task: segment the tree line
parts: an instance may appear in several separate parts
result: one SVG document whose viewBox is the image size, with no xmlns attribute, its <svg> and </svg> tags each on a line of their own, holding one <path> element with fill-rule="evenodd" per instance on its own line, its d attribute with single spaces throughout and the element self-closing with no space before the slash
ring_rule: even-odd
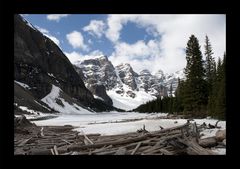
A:
<svg viewBox="0 0 240 169">
<path fill-rule="evenodd" d="M 175 96 L 174 97 L 171 90 L 170 95 L 166 97 L 160 97 L 155 100 L 146 103 L 141 105 L 133 111 L 146 112 L 161 112 L 181 114 L 188 115 L 195 117 L 204 117 L 209 116 L 221 119 L 225 119 L 226 109 L 226 54 L 225 52 L 222 61 L 219 57 L 217 64 L 212 55 L 213 55 L 212 47 L 208 36 L 206 36 L 205 41 L 204 49 L 205 61 L 203 58 L 198 39 L 193 35 L 191 35 L 187 43 L 186 52 L 186 59 L 187 63 L 185 69 L 184 68 L 185 79 L 178 79 L 178 86 L 175 92 Z M 171 85 L 170 90 L 172 89 Z"/>
</svg>

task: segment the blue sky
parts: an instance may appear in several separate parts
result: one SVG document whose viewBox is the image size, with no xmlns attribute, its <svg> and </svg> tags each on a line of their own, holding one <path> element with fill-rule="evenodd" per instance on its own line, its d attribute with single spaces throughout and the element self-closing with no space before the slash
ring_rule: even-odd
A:
<svg viewBox="0 0 240 169">
<path fill-rule="evenodd" d="M 81 32 L 87 44 L 89 39 L 90 39 L 95 42 L 94 45 L 90 45 L 90 46 L 92 50 L 96 49 L 100 49 L 103 51 L 107 51 L 109 50 L 105 47 L 109 45 L 110 44 L 102 45 L 103 43 L 97 40 L 86 32 L 82 30 L 83 27 L 89 24 L 90 20 L 96 19 L 97 20 L 104 20 L 106 19 L 106 15 L 72 15 L 68 17 L 62 19 L 58 21 L 50 20 L 47 19 L 47 15 L 42 14 L 34 15 L 30 15 L 24 16 L 27 20 L 35 26 L 46 29 L 50 32 L 50 34 L 57 38 L 60 42 L 60 46 L 63 51 L 67 52 L 71 52 L 73 49 L 71 45 L 67 42 L 66 35 L 74 30 Z M 83 54 L 87 54 L 87 52 L 80 50 L 82 49 L 77 49 L 76 50 L 85 53 Z M 108 43 L 105 39 L 104 43 Z"/>
<path fill-rule="evenodd" d="M 203 46 L 205 35 L 208 35 L 212 44 L 215 58 L 222 57 L 223 53 L 226 49 L 226 15 L 124 15 L 86 14 L 73 14 L 69 15 L 65 14 L 52 15 L 42 14 L 24 14 L 23 17 L 44 34 L 57 43 L 72 63 L 78 60 L 86 59 L 96 55 L 107 55 L 114 65 L 122 63 L 130 63 L 137 73 L 143 69 L 148 69 L 153 73 L 160 69 L 168 73 L 172 73 L 185 67 L 186 62 L 184 50 L 186 46 L 187 41 L 191 34 L 196 35 L 199 40 L 201 46 Z"/>
</svg>

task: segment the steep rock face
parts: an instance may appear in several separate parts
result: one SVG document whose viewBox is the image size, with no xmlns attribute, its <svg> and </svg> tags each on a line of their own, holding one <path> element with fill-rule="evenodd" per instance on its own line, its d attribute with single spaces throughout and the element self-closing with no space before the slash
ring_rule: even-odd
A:
<svg viewBox="0 0 240 169">
<path fill-rule="evenodd" d="M 86 78 L 82 71 L 82 69 L 74 65 L 73 66 L 74 68 L 79 75 L 81 79 L 85 79 Z"/>
<path fill-rule="evenodd" d="M 113 105 L 113 103 L 110 97 L 107 95 L 105 86 L 103 85 L 101 85 L 93 84 L 89 89 L 94 95 L 99 97 L 103 99 L 104 101 L 105 102 L 109 105 Z"/>
<path fill-rule="evenodd" d="M 93 102 L 94 98 L 90 91 L 86 88 L 82 80 L 78 74 L 74 69 L 71 63 L 56 44 L 32 26 L 19 15 L 15 15 L 14 18 L 14 79 L 21 82 L 25 83 L 29 85 L 31 89 L 29 90 L 35 98 L 40 99 L 47 95 L 51 90 L 52 84 L 59 86 L 65 92 L 72 97 L 76 98 L 79 101 L 86 105 Z"/>
<path fill-rule="evenodd" d="M 84 60 L 83 62 L 77 63 L 76 64 L 77 67 L 81 68 L 83 73 L 85 77 L 83 78 L 87 87 L 90 88 L 92 84 L 104 85 L 108 91 L 115 87 L 117 79 L 117 77 L 115 73 L 115 70 L 112 64 L 108 59 L 106 56 L 102 56 L 95 59 Z"/>
<path fill-rule="evenodd" d="M 28 109 L 37 111 L 42 112 L 51 113 L 51 112 L 55 110 L 53 110 L 45 104 L 36 98 L 34 98 L 31 93 L 31 92 L 26 89 L 18 84 L 19 83 L 14 82 L 14 106 L 17 108 L 19 106 L 27 105 L 27 107 Z M 16 114 L 19 114 L 18 111 L 15 111 Z M 19 108 L 20 110 L 21 108 L 21 107 Z M 25 106 L 23 107 L 24 108 Z"/>
<path fill-rule="evenodd" d="M 146 91 L 144 92 L 149 92 L 151 86 L 154 82 L 154 78 L 153 80 L 151 73 L 150 74 L 149 70 L 145 69 L 143 70 L 139 73 L 139 80 L 140 88 L 142 88 Z"/>
<path fill-rule="evenodd" d="M 159 70 L 154 74 L 155 78 L 159 80 L 159 82 L 164 82 L 165 78 L 165 75 L 163 71 L 161 70 Z"/>
<path fill-rule="evenodd" d="M 169 74 L 165 74 L 164 84 L 168 89 L 168 95 L 170 91 L 170 86 L 172 85 L 173 94 L 174 94 L 176 89 L 177 89 L 178 83 L 178 79 L 184 80 L 185 78 L 184 71 L 182 70 L 178 70 L 180 71 L 177 71 L 173 73 Z"/>
<path fill-rule="evenodd" d="M 138 87 L 137 86 L 135 79 L 136 77 L 137 79 L 138 75 L 137 73 L 133 71 L 132 66 L 131 68 L 130 64 L 126 63 L 127 64 L 121 64 L 115 67 L 118 73 L 118 75 L 123 83 L 130 87 L 130 89 L 134 90 Z"/>
<path fill-rule="evenodd" d="M 149 72 L 150 71 L 145 69 L 140 72 L 138 80 L 139 80 L 140 88 L 142 88 L 147 92 L 157 97 L 162 96 L 166 96 L 167 94 L 167 89 L 163 84 L 163 79 L 164 75 L 162 71 L 160 70 L 158 71 L 156 75 L 153 75 Z"/>
<path fill-rule="evenodd" d="M 95 95 L 105 100 L 103 101 L 109 105 L 112 105 L 112 101 L 110 97 L 107 95 L 106 90 L 110 90 L 114 88 L 118 84 L 117 79 L 118 81 L 115 71 L 115 69 L 112 64 L 108 59 L 106 56 L 101 56 L 94 59 L 85 60 L 82 62 L 77 62 L 74 66 L 75 69 L 78 73 L 83 79 L 87 88 Z"/>
</svg>

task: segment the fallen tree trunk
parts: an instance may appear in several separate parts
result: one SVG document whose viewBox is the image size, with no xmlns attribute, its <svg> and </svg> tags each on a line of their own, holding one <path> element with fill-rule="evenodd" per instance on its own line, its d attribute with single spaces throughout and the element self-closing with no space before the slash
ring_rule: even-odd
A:
<svg viewBox="0 0 240 169">
<path fill-rule="evenodd" d="M 183 154 L 194 155 L 214 155 L 216 154 L 204 147 L 211 147 L 217 144 L 220 146 L 220 143 L 214 138 L 197 139 L 199 136 L 199 126 L 190 122 L 185 124 L 170 128 L 168 128 L 157 131 L 147 133 L 143 132 L 139 133 L 135 132 L 125 134 L 102 136 L 97 134 L 87 135 L 81 132 L 82 135 L 75 134 L 70 130 L 66 130 L 50 127 L 44 127 L 44 136 L 39 138 L 34 134 L 29 135 L 15 141 L 15 154 L 19 154 L 48 155 L 96 155 L 123 155 L 128 154 L 135 155 L 179 155 Z M 84 145 L 84 140 L 85 142 L 88 145 Z M 56 130 L 58 133 L 54 133 Z"/>
<path fill-rule="evenodd" d="M 90 145 L 80 145 L 78 144 L 69 146 L 68 151 L 79 151 L 83 149 L 94 148 L 98 148 L 102 147 L 106 145 L 121 145 L 129 143 L 141 141 L 148 138 L 149 137 L 155 137 L 157 133 L 159 137 L 160 136 L 162 136 L 159 134 L 162 134 L 166 132 L 170 132 L 170 131 L 183 128 L 188 126 L 189 125 L 187 122 L 186 124 L 170 128 L 161 130 L 162 131 L 155 132 L 155 134 L 151 133 L 148 133 L 142 136 L 140 136 L 133 138 L 121 140 L 106 142 L 97 143 Z"/>
<path fill-rule="evenodd" d="M 216 155 L 215 153 L 200 146 L 198 144 L 194 139 L 188 140 L 178 139 L 178 141 L 188 146 L 186 149 L 186 153 L 189 155 Z"/>
<path fill-rule="evenodd" d="M 27 154 L 32 155 L 53 155 L 51 151 L 51 149 L 33 149 Z M 58 151 L 56 146 L 54 151 L 54 148 L 52 149 L 55 155 L 57 155 L 62 154 L 67 152 L 67 150 L 65 149 L 58 149 Z"/>
<path fill-rule="evenodd" d="M 139 137 L 128 139 L 118 141 L 117 139 L 117 141 L 103 142 L 90 145 L 73 145 L 68 148 L 69 151 L 78 151 L 83 149 L 92 148 L 97 148 L 107 145 L 120 145 L 134 142 L 143 140 L 150 136 L 150 134 L 147 134 Z"/>
<path fill-rule="evenodd" d="M 132 152 L 131 155 L 134 155 L 136 151 L 137 151 L 141 144 L 141 143 L 140 141 Z"/>
</svg>

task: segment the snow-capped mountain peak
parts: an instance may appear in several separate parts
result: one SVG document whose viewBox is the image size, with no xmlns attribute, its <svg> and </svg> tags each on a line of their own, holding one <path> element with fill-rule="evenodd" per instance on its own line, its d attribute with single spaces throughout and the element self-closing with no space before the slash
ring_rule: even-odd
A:
<svg viewBox="0 0 240 169">
<path fill-rule="evenodd" d="M 181 71 L 171 74 L 164 74 L 163 70 L 158 70 L 153 76 L 150 71 L 146 69 L 142 70 L 139 74 L 135 72 L 129 63 L 122 63 L 114 67 L 110 61 L 108 60 L 107 56 L 101 56 L 99 57 L 94 57 L 90 59 L 83 60 L 75 65 L 75 69 L 79 72 L 80 68 L 84 76 L 84 81 L 87 88 L 95 95 L 102 98 L 106 101 L 106 96 L 103 91 L 97 93 L 94 91 L 100 91 L 95 89 L 102 85 L 106 88 L 106 93 L 112 100 L 113 106 L 124 109 L 128 110 L 133 109 L 145 102 L 161 96 L 167 96 L 171 84 L 173 84 L 173 89 L 175 90 L 177 86 L 178 80 L 178 76 L 182 77 L 181 75 Z M 130 102 L 135 103 L 131 105 Z M 102 86 L 100 90 L 103 90 Z M 126 106 L 127 102 L 129 105 Z"/>
<path fill-rule="evenodd" d="M 146 76 L 150 75 L 151 77 L 151 74 L 149 70 L 147 69 L 143 69 L 145 70 L 140 71 L 139 75 L 143 75 L 145 76 L 148 75 Z"/>
<path fill-rule="evenodd" d="M 159 70 L 154 74 L 156 78 L 161 79 L 165 78 L 164 73 L 162 70 Z"/>
<path fill-rule="evenodd" d="M 135 90 L 137 86 L 135 79 L 135 78 L 137 75 L 137 73 L 133 71 L 132 66 L 131 68 L 130 64 L 126 63 L 127 64 L 121 64 L 115 67 L 115 69 L 116 69 L 118 73 L 118 77 L 120 78 L 121 82 L 128 86 L 129 87 L 133 90 Z"/>
</svg>

